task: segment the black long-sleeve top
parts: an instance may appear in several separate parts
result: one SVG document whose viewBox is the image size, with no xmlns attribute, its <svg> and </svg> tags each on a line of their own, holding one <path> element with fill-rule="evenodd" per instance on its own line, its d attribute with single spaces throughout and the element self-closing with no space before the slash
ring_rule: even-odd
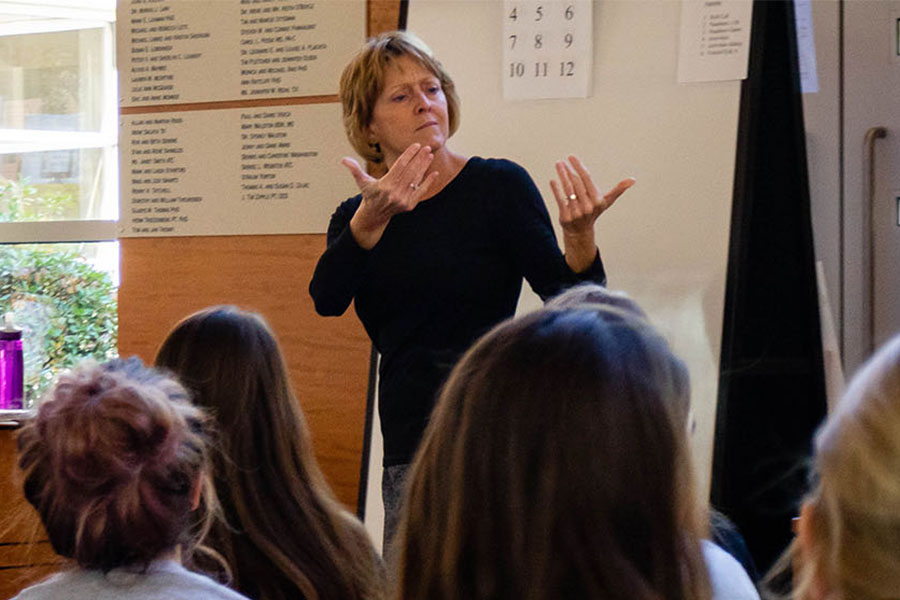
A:
<svg viewBox="0 0 900 600">
<path fill-rule="evenodd" d="M 332 215 L 327 234 L 327 248 L 317 264 L 309 289 L 317 310 L 322 315 L 342 315 L 353 299 L 357 313 L 382 358 L 380 370 L 379 411 L 384 439 L 384 465 L 388 466 L 409 463 L 425 428 L 439 388 L 457 359 L 481 334 L 515 313 L 523 277 L 544 300 L 582 279 L 605 284 L 605 273 L 599 254 L 587 272 L 573 274 L 559 248 L 545 204 L 531 178 L 523 168 L 507 160 L 473 157 L 445 188 L 410 211 L 393 216 L 378 243 L 368 252 L 356 243 L 348 224 L 362 201 L 359 195 L 343 202 Z"/>
</svg>

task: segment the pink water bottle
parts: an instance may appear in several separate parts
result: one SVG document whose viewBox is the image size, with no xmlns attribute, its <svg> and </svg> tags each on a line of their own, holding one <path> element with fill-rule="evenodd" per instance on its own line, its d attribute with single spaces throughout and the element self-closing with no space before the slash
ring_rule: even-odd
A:
<svg viewBox="0 0 900 600">
<path fill-rule="evenodd" d="M 3 327 L 0 331 L 0 409 L 23 409 L 24 375 L 22 337 L 22 331 L 14 326 L 12 313 L 6 313 Z"/>
</svg>

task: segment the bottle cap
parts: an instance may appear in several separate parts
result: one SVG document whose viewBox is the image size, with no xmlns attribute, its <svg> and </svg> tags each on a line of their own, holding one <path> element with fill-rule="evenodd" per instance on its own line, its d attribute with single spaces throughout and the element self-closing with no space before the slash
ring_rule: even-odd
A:
<svg viewBox="0 0 900 600">
<path fill-rule="evenodd" d="M 0 340 L 6 341 L 13 340 L 20 340 L 22 336 L 22 330 L 16 327 L 14 323 L 14 315 L 11 311 L 4 314 L 4 325 L 3 329 L 0 329 Z"/>
</svg>

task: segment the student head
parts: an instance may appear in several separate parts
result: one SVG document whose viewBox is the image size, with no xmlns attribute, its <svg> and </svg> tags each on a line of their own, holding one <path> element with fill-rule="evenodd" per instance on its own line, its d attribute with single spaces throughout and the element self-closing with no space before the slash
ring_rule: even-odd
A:
<svg viewBox="0 0 900 600">
<path fill-rule="evenodd" d="M 402 31 L 392 31 L 370 38 L 345 68 L 340 80 L 339 93 L 342 102 L 344 126 L 351 145 L 366 160 L 377 163 L 385 158 L 379 146 L 370 143 L 368 130 L 372 120 L 376 101 L 384 88 L 387 69 L 401 57 L 410 58 L 436 77 L 447 99 L 449 135 L 453 135 L 458 128 L 460 109 L 454 83 L 449 74 L 435 58 L 430 48 L 415 35 Z"/>
<path fill-rule="evenodd" d="M 308 597 L 372 598 L 378 585 L 372 548 L 359 524 L 343 510 L 326 484 L 314 457 L 310 435 L 302 412 L 290 384 L 285 363 L 274 334 L 260 315 L 228 306 L 216 306 L 191 314 L 173 328 L 157 353 L 156 365 L 173 371 L 191 391 L 196 402 L 208 410 L 215 419 L 220 438 L 214 458 L 215 482 L 227 523 L 216 522 L 210 536 L 210 545 L 224 555 L 232 570 L 235 587 L 244 594 L 258 599 Z"/>
<path fill-rule="evenodd" d="M 646 321 L 648 318 L 646 313 L 635 300 L 622 290 L 611 290 L 604 286 L 594 283 L 587 282 L 572 286 L 553 298 L 547 303 L 548 307 L 564 309 L 575 308 L 589 309 L 593 307 L 610 313 L 609 317 L 618 312 L 629 318 Z M 689 431 L 693 431 L 694 421 L 691 415 L 690 393 L 676 395 L 670 398 L 674 415 L 677 421 L 688 426 Z M 644 326 L 649 327 L 649 320 Z"/>
<path fill-rule="evenodd" d="M 38 511 L 54 550 L 85 568 L 107 571 L 122 566 L 144 566 L 181 548 L 183 557 L 188 557 L 206 531 L 215 498 L 208 480 L 207 441 L 203 412 L 191 404 L 185 390 L 174 380 L 142 366 L 137 359 L 101 364 L 86 362 L 60 377 L 42 404 L 36 418 L 22 429 L 18 438 L 18 463 L 24 475 L 24 493 L 29 503 Z M 205 509 L 195 512 L 202 500 Z"/>
<path fill-rule="evenodd" d="M 400 527 L 400 598 L 433 598 L 701 598 L 708 586 L 698 540 L 699 533 L 685 429 L 673 416 L 672 406 L 686 401 L 689 386 L 685 367 L 643 320 L 618 310 L 589 306 L 569 308 L 548 308 L 499 325 L 465 354 L 445 385 L 410 474 L 406 509 Z"/>
<path fill-rule="evenodd" d="M 815 467 L 819 482 L 803 506 L 795 549 L 799 551 L 796 597 L 817 600 L 828 598 L 862 600 L 896 598 L 900 592 L 900 336 L 889 342 L 855 375 L 837 408 L 817 434 L 815 442 Z"/>
<path fill-rule="evenodd" d="M 645 312 L 625 291 L 611 290 L 604 286 L 594 283 L 587 282 L 572 286 L 550 300 L 547 305 L 551 307 L 566 308 L 576 307 L 585 305 L 607 307 L 621 310 L 635 317 L 644 319 L 648 318 Z"/>
</svg>

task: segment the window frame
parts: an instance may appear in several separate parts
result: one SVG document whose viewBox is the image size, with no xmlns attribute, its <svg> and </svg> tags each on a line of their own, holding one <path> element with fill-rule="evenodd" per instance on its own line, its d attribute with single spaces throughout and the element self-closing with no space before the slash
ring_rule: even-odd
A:
<svg viewBox="0 0 900 600">
<path fill-rule="evenodd" d="M 78 149 L 101 149 L 103 164 L 113 166 L 104 168 L 101 180 L 103 198 L 118 198 L 119 188 L 118 123 L 118 101 L 115 53 L 115 0 L 25 0 L 17 2 L 0 2 L 0 13 L 11 19 L 0 23 L 0 37 L 90 29 L 102 29 L 103 101 L 100 132 L 83 132 L 0 128 L 0 154 Z M 92 219 L 73 220 L 2 222 L 0 226 L 0 244 L 104 242 L 117 241 L 118 220 Z"/>
</svg>

